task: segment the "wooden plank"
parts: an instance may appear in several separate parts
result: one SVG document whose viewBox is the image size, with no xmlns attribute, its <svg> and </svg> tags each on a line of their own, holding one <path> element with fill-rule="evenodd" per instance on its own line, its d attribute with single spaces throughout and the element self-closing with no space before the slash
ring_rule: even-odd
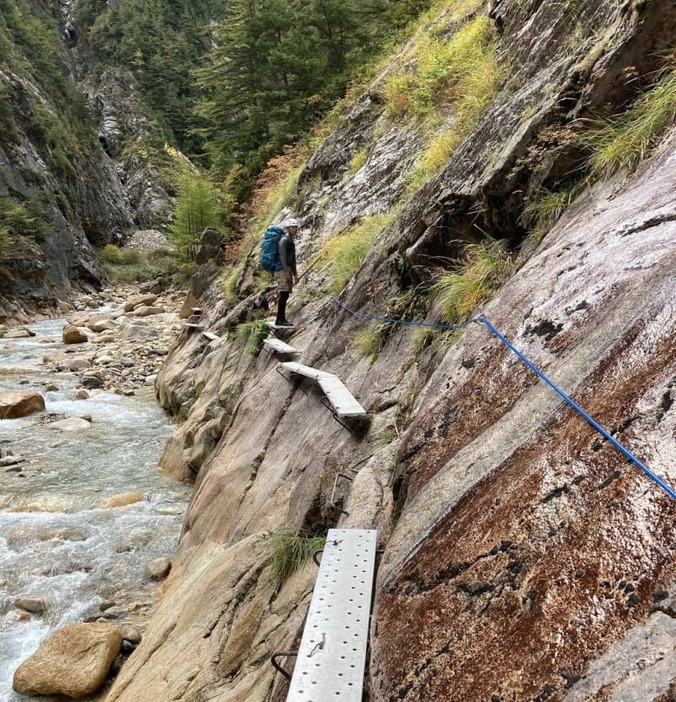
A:
<svg viewBox="0 0 676 702">
<path fill-rule="evenodd" d="M 207 331 L 203 331 L 201 335 L 210 341 L 214 341 L 220 338 L 220 337 L 212 332 Z"/>
<path fill-rule="evenodd" d="M 376 530 L 330 529 L 328 534 L 286 702 L 361 702 L 362 698 L 377 541 Z"/>
<path fill-rule="evenodd" d="M 293 347 L 286 343 L 281 340 L 274 338 L 269 338 L 264 340 L 264 346 L 265 346 L 280 354 L 290 354 L 299 353 L 299 351 Z"/>
<path fill-rule="evenodd" d="M 317 380 L 324 378 L 335 377 L 335 375 L 316 369 L 294 362 L 284 362 L 280 364 L 280 366 L 290 372 L 308 377 Z"/>
<path fill-rule="evenodd" d="M 366 411 L 353 396 L 348 389 L 338 377 L 334 376 L 327 378 L 319 378 L 318 383 L 339 417 L 353 417 L 366 415 Z"/>
</svg>

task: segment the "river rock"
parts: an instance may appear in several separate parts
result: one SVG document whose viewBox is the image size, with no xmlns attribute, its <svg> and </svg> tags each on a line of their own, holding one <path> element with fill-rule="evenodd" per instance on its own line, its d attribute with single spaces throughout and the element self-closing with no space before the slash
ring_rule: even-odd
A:
<svg viewBox="0 0 676 702">
<path fill-rule="evenodd" d="M 90 398 L 89 393 L 83 387 L 72 392 L 71 398 L 75 400 L 86 400 Z"/>
<path fill-rule="evenodd" d="M 47 609 L 47 603 L 45 599 L 32 597 L 17 597 L 14 601 L 15 607 L 34 614 L 43 614 Z"/>
<path fill-rule="evenodd" d="M 42 643 L 36 652 L 19 666 L 14 675 L 13 689 L 20 694 L 33 695 L 63 695 L 77 699 L 92 695 L 102 686 L 113 662 L 119 653 L 122 642 L 122 635 L 117 627 L 106 624 L 90 623 L 83 623 L 66 626 Z"/>
<path fill-rule="evenodd" d="M 44 398 L 38 393 L 28 391 L 23 392 L 9 392 L 0 394 L 0 419 L 14 419 L 24 417 L 34 413 L 43 411 L 45 408 Z"/>
<path fill-rule="evenodd" d="M 75 344 L 88 342 L 88 338 L 85 332 L 84 332 L 79 328 L 73 325 L 68 325 L 63 329 L 62 336 L 63 342 L 67 344 Z"/>
<path fill-rule="evenodd" d="M 83 418 L 77 417 L 69 417 L 69 418 L 54 422 L 49 425 L 50 428 L 60 431 L 78 431 L 87 429 L 91 427 L 91 422 L 90 422 Z"/>
<path fill-rule="evenodd" d="M 142 305 L 150 306 L 158 299 L 156 294 L 149 293 L 145 293 L 134 296 L 127 301 L 124 306 L 124 312 L 130 312 L 138 307 Z"/>
<path fill-rule="evenodd" d="M 125 506 L 146 500 L 145 496 L 137 492 L 126 492 L 106 498 L 96 505 L 95 509 L 107 509 Z"/>
<path fill-rule="evenodd" d="M 161 307 L 155 306 L 148 306 L 142 305 L 133 311 L 129 316 L 138 317 L 146 317 L 165 313 L 165 309 Z"/>
<path fill-rule="evenodd" d="M 97 320 L 90 320 L 86 326 L 93 331 L 98 333 L 112 330 L 116 329 L 118 325 L 115 324 L 112 320 L 108 319 L 101 319 Z"/>
<path fill-rule="evenodd" d="M 142 639 L 142 635 L 138 629 L 130 625 L 121 625 L 120 628 L 120 632 L 124 641 L 128 641 L 134 644 L 140 643 Z"/>
<path fill-rule="evenodd" d="M 5 333 L 4 336 L 5 339 L 15 339 L 30 338 L 36 335 L 32 331 L 25 327 L 23 328 L 12 330 Z"/>
<path fill-rule="evenodd" d="M 90 367 L 91 363 L 87 359 L 81 358 L 76 358 L 71 361 L 68 365 L 69 370 L 73 372 L 81 371 Z"/>
<path fill-rule="evenodd" d="M 155 328 L 146 326 L 139 324 L 130 324 L 124 328 L 120 335 L 121 340 L 134 341 L 148 339 L 153 339 L 158 337 L 158 332 Z"/>
<path fill-rule="evenodd" d="M 167 558 L 160 558 L 152 561 L 147 564 L 144 569 L 144 574 L 149 578 L 156 581 L 163 580 L 168 576 L 172 566 L 171 561 Z"/>
<path fill-rule="evenodd" d="M 55 539 L 66 541 L 83 541 L 88 538 L 81 530 L 73 528 L 55 528 L 44 530 L 44 531 L 37 527 L 29 527 L 12 531 L 7 538 L 7 546 L 25 545 L 35 541 L 47 541 Z"/>
</svg>

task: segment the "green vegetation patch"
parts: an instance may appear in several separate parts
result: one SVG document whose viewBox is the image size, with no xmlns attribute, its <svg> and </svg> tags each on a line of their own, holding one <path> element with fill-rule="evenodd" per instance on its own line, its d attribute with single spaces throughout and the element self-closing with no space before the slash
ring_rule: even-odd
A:
<svg viewBox="0 0 676 702">
<path fill-rule="evenodd" d="M 592 130 L 581 137 L 582 144 L 593 151 L 590 161 L 591 178 L 607 178 L 621 170 L 632 170 L 642 161 L 664 132 L 676 119 L 676 69 L 672 63 L 661 75 L 655 85 L 637 100 L 633 106 L 624 113 L 613 118 L 598 128 Z"/>
<path fill-rule="evenodd" d="M 492 239 L 478 244 L 469 244 L 464 251 L 465 257 L 457 271 L 440 274 L 431 288 L 431 295 L 440 302 L 444 319 L 450 323 L 458 323 L 466 320 L 477 306 L 491 298 L 513 269 L 513 261 L 504 242 Z"/>
<path fill-rule="evenodd" d="M 280 581 L 286 580 L 310 560 L 316 551 L 323 549 L 326 541 L 326 536 L 314 535 L 310 536 L 298 534 L 291 531 L 280 531 L 270 536 L 267 543 L 269 553 L 274 574 Z"/>
<path fill-rule="evenodd" d="M 320 255 L 321 260 L 329 264 L 329 291 L 334 294 L 339 294 L 352 277 L 362 266 L 378 237 L 392 218 L 392 214 L 382 214 L 365 218 L 358 226 L 329 240 L 322 248 Z"/>
<path fill-rule="evenodd" d="M 245 342 L 245 347 L 248 352 L 253 355 L 258 355 L 262 349 L 265 340 L 269 334 L 270 330 L 265 319 L 244 322 L 235 327 L 234 334 L 235 339 Z"/>
<path fill-rule="evenodd" d="M 170 277 L 175 285 L 181 287 L 185 285 L 196 270 L 195 265 L 184 261 L 177 253 L 165 250 L 160 250 L 144 253 L 134 249 L 119 248 L 109 243 L 101 250 L 97 252 L 103 268 L 112 284 L 130 284 L 153 280 L 159 277 Z"/>
<path fill-rule="evenodd" d="M 500 75 L 495 58 L 497 37 L 494 25 L 488 17 L 479 16 L 462 26 L 450 39 L 428 35 L 422 40 L 415 57 L 413 68 L 400 71 L 389 78 L 385 90 L 389 110 L 395 117 L 403 114 L 418 118 L 438 118 L 438 113 L 452 106 L 463 121 L 471 120 L 486 107 L 494 95 Z"/>
<path fill-rule="evenodd" d="M 363 355 L 375 359 L 383 348 L 388 338 L 389 324 L 381 322 L 373 322 L 365 328 L 359 331 L 353 336 L 353 343 L 356 349 Z"/>
</svg>

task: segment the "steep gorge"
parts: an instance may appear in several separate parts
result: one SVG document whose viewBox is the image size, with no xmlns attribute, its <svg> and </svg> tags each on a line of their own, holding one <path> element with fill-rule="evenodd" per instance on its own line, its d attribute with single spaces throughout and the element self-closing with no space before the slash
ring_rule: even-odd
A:
<svg viewBox="0 0 676 702">
<path fill-rule="evenodd" d="M 674 667 L 675 502 L 605 441 L 480 324 L 470 323 L 460 335 L 440 333 L 422 340 L 407 326 L 389 328 L 375 359 L 355 350 L 352 337 L 367 324 L 325 296 L 326 273 L 319 267 L 295 293 L 293 346 L 302 350 L 301 362 L 338 374 L 371 414 L 367 432 L 353 435 L 335 422 L 312 390 L 305 395 L 274 372 L 277 362 L 264 354 L 251 357 L 233 331 L 241 322 L 268 307 L 270 291 L 253 293 L 251 266 L 238 282 L 242 301 L 229 303 L 218 278 L 199 300 L 204 320 L 216 341 L 185 329 L 157 381 L 161 403 L 184 420 L 165 450 L 164 466 L 184 479 L 196 475 L 195 490 L 170 578 L 143 642 L 122 669 L 107 701 L 283 700 L 287 684 L 269 664 L 270 653 L 297 646 L 316 572 L 311 564 L 280 584 L 272 574 L 266 540 L 281 529 L 320 531 L 332 526 L 376 528 L 384 550 L 377 576 L 366 695 L 372 700 L 492 700 L 672 700 L 676 692 Z M 674 485 L 674 313 L 676 140 L 672 129 L 638 170 L 579 188 L 571 204 L 541 242 L 525 243 L 524 209 L 539 191 L 574 181 L 585 151 L 570 133 L 583 120 L 619 111 L 648 86 L 675 42 L 676 9 L 671 1 L 560 4 L 503 0 L 491 3 L 490 16 L 499 35 L 498 60 L 508 73 L 500 92 L 440 172 L 411 196 L 406 179 L 426 138 L 415 121 L 392 119 L 384 102 L 387 69 L 312 156 L 299 180 L 294 212 L 303 222 L 298 252 L 306 264 L 328 239 L 371 215 L 387 215 L 385 227 L 367 259 L 339 298 L 348 309 L 365 314 L 390 316 L 395 298 L 429 281 L 432 268 L 491 234 L 520 250 L 517 270 L 480 312 L 666 482 Z M 433 29 L 439 35 L 452 37 L 473 15 L 451 13 Z M 439 310 L 433 305 L 416 314 L 438 322 Z M 353 482 L 335 480 L 350 466 L 356 474 Z"/>
</svg>

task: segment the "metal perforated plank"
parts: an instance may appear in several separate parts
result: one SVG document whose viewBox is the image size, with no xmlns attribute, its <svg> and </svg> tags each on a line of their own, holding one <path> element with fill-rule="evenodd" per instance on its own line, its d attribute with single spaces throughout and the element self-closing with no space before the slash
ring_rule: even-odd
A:
<svg viewBox="0 0 676 702">
<path fill-rule="evenodd" d="M 362 416 L 366 414 L 365 410 L 353 396 L 339 378 L 334 376 L 329 378 L 319 378 L 318 382 L 339 417 L 347 417 Z"/>
<path fill-rule="evenodd" d="M 290 372 L 306 376 L 317 380 L 320 378 L 331 377 L 335 377 L 334 375 L 299 363 L 290 361 L 279 364 L 284 368 Z"/>
<path fill-rule="evenodd" d="M 377 532 L 373 530 L 353 530 L 331 529 L 328 534 L 290 686 L 287 702 L 361 702 L 362 695 L 376 550 Z"/>
</svg>

